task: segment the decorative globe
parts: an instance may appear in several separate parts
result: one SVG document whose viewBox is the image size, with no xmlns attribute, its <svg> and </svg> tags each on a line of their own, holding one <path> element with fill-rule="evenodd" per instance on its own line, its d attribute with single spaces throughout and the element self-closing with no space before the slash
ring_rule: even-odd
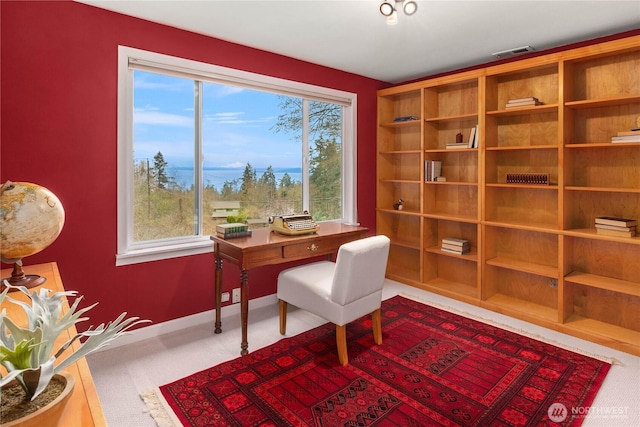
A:
<svg viewBox="0 0 640 427">
<path fill-rule="evenodd" d="M 18 280 L 14 275 L 20 275 L 23 280 L 25 275 L 21 272 L 22 258 L 38 253 L 48 247 L 59 235 L 64 225 L 65 213 L 60 200 L 48 189 L 36 184 L 25 182 L 14 182 L 8 181 L 0 187 L 0 257 L 4 263 L 14 263 L 14 273 L 10 282 L 14 282 Z"/>
</svg>

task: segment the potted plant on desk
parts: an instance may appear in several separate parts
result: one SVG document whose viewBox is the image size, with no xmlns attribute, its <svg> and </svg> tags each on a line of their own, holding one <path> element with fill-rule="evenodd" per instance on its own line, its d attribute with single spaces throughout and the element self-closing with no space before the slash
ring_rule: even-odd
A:
<svg viewBox="0 0 640 427">
<path fill-rule="evenodd" d="M 85 356 L 97 350 L 123 334 L 132 327 L 149 320 L 140 320 L 136 317 L 125 318 L 126 311 L 111 322 L 93 327 L 72 337 L 56 349 L 55 343 L 58 337 L 69 328 L 89 318 L 82 316 L 96 304 L 81 309 L 77 308 L 83 297 L 77 297 L 66 313 L 62 314 L 62 309 L 67 297 L 76 297 L 77 291 L 54 292 L 41 288 L 30 293 L 25 287 L 13 287 L 5 280 L 3 284 L 5 288 L 0 295 L 0 304 L 5 300 L 19 306 L 26 313 L 27 325 L 23 327 L 17 325 L 15 321 L 7 316 L 5 308 L 0 313 L 0 364 L 5 368 L 0 373 L 0 385 L 2 396 L 0 403 L 0 423 L 4 426 L 56 426 L 74 387 L 73 377 L 63 370 Z M 17 300 L 7 295 L 11 289 L 26 295 L 31 304 Z M 74 341 L 81 343 L 73 348 Z"/>
</svg>

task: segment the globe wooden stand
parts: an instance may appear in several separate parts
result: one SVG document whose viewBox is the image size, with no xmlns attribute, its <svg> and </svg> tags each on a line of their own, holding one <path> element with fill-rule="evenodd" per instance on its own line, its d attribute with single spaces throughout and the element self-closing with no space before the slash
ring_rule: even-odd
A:
<svg viewBox="0 0 640 427">
<path fill-rule="evenodd" d="M 46 282 L 46 278 L 42 276 L 36 275 L 26 275 L 23 270 L 20 262 L 14 263 L 12 273 L 10 278 L 3 278 L 2 281 L 6 280 L 13 286 L 23 286 L 29 289 L 40 285 Z M 11 289 L 9 292 L 15 291 L 17 289 Z"/>
</svg>

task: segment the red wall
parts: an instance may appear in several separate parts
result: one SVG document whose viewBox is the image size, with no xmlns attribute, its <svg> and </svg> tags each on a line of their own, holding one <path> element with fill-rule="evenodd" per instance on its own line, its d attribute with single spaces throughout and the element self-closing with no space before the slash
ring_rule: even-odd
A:
<svg viewBox="0 0 640 427">
<path fill-rule="evenodd" d="M 213 255 L 207 254 L 120 267 L 115 267 L 117 196 L 117 121 L 117 46 L 122 45 L 273 76 L 358 93 L 358 211 L 361 224 L 375 231 L 375 172 L 376 90 L 389 85 L 382 82 L 133 18 L 73 2 L 2 2 L 0 6 L 1 39 L 1 88 L 0 180 L 35 182 L 48 188 L 60 198 L 65 208 L 66 222 L 60 237 L 47 249 L 24 260 L 25 265 L 56 261 L 66 288 L 85 295 L 86 303 L 100 302 L 90 313 L 92 324 L 114 319 L 122 310 L 157 323 L 212 309 L 214 272 Z M 266 267 L 250 271 L 250 299 L 274 293 L 278 267 Z M 238 286 L 239 269 L 227 264 L 224 277 L 225 291 Z"/>
</svg>

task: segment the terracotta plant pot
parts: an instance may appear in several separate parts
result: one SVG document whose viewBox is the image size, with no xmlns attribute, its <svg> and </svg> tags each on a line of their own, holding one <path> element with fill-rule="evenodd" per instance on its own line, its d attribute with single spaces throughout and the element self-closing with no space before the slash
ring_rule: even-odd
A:
<svg viewBox="0 0 640 427">
<path fill-rule="evenodd" d="M 75 383 L 73 376 L 66 372 L 62 372 L 53 377 L 63 377 L 66 382 L 66 385 L 61 394 L 50 403 L 42 408 L 24 417 L 6 423 L 2 423 L 2 427 L 12 427 L 16 426 L 25 427 L 56 427 L 61 426 L 60 421 L 66 406 L 72 394 Z"/>
</svg>

